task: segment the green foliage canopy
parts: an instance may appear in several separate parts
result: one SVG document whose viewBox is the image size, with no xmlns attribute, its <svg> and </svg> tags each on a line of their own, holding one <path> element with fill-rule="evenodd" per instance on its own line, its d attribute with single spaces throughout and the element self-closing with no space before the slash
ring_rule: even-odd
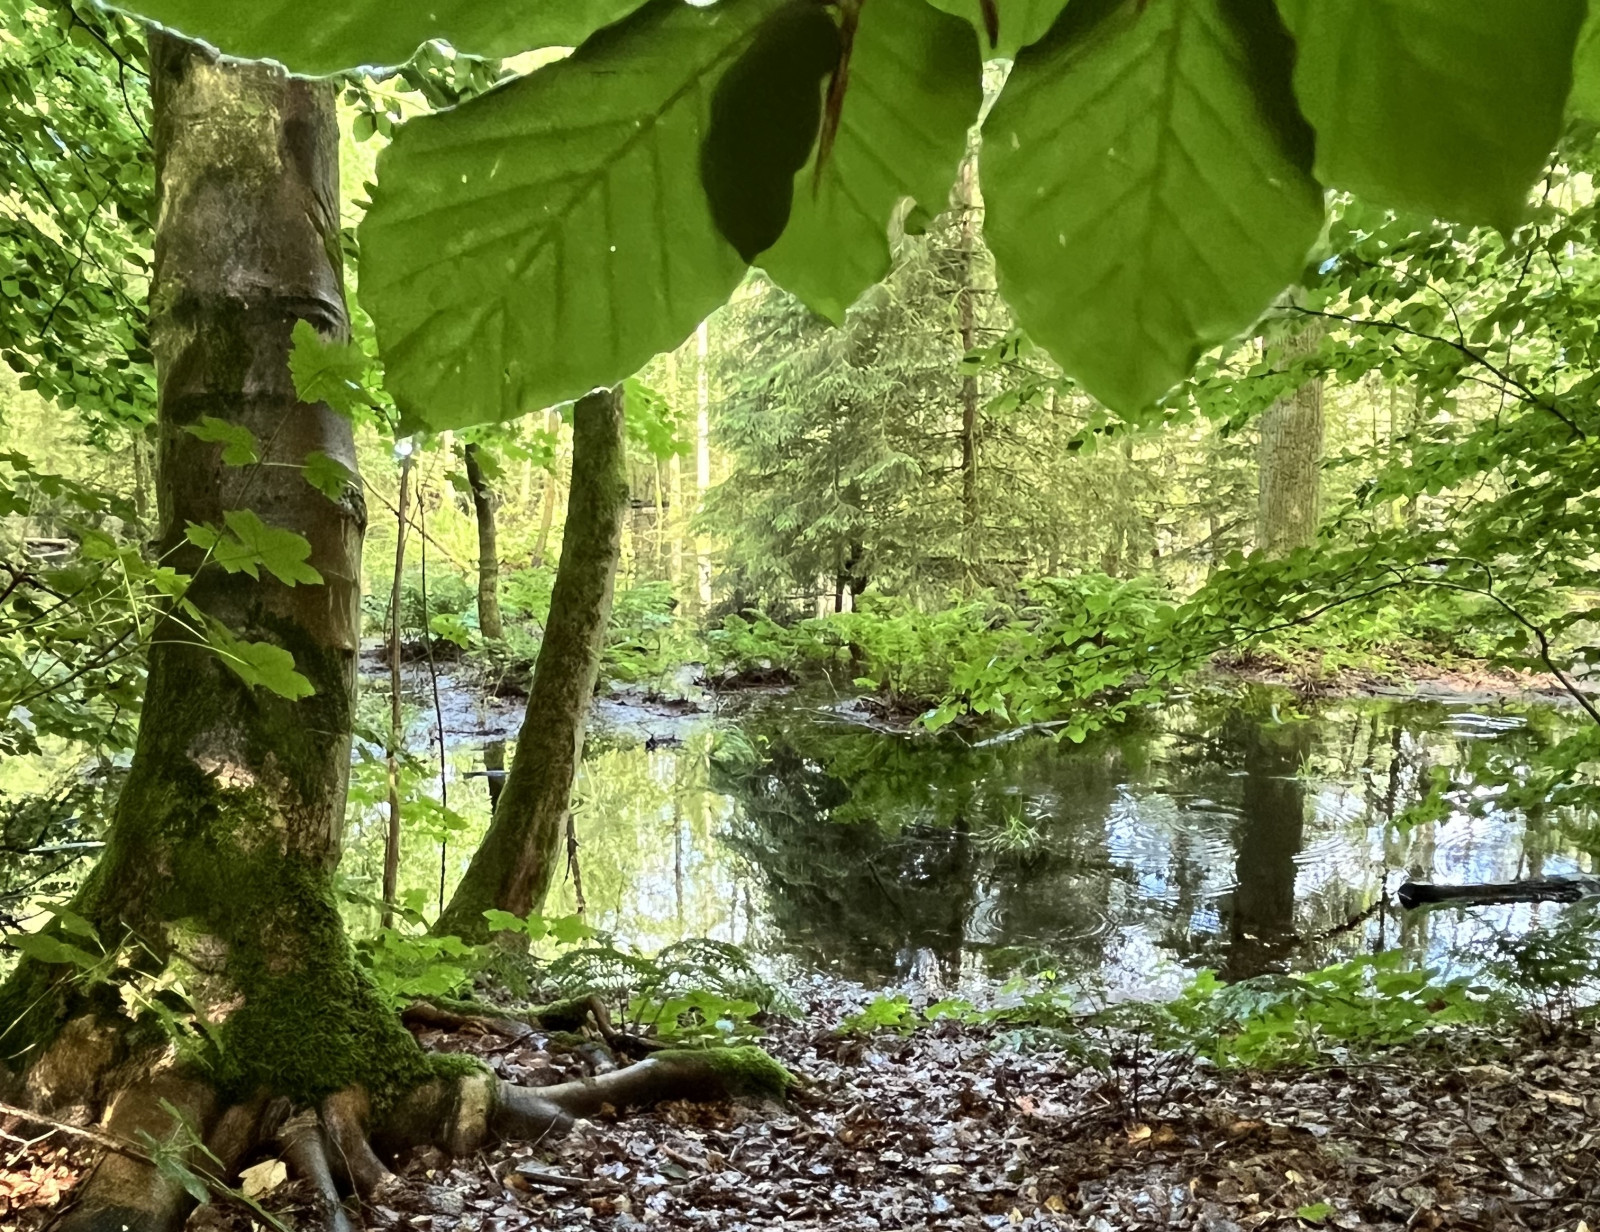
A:
<svg viewBox="0 0 1600 1232">
<path fill-rule="evenodd" d="M 1377 201 L 1507 228 L 1522 216 L 1522 195 L 1555 143 L 1568 94 L 1590 96 L 1592 55 L 1575 60 L 1583 0 L 1550 0 L 1533 19 L 1516 0 L 1484 0 L 1467 15 L 1447 3 L 1268 0 L 1075 0 L 1047 27 L 1054 3 L 999 5 L 998 44 L 1018 60 L 989 124 L 995 167 L 988 200 L 1003 284 L 1023 324 L 1102 402 L 1129 413 L 1162 396 L 1206 349 L 1250 325 L 1300 269 L 1318 233 L 1321 187 L 1357 189 Z M 558 40 L 582 41 L 577 53 L 445 113 L 403 127 L 380 172 L 380 189 L 363 228 L 362 282 L 401 411 L 438 429 L 511 416 L 617 380 L 681 336 L 737 283 L 742 260 L 712 221 L 698 173 L 714 90 L 785 18 L 777 0 L 526 5 L 514 13 L 469 3 L 379 13 L 360 3 L 335 15 L 302 0 L 247 7 L 205 0 L 147 0 L 137 11 L 233 50 L 275 56 L 313 73 L 396 58 L 413 39 L 450 38 L 462 53 L 497 55 Z M 956 173 L 955 119 L 977 122 L 976 58 L 926 15 L 903 9 L 907 30 L 890 55 L 879 22 L 903 0 L 873 0 L 838 8 L 845 52 L 833 74 L 813 165 L 798 172 L 793 235 L 779 240 L 770 274 L 831 317 L 883 262 L 884 201 L 893 193 L 936 198 Z M 770 118 L 773 131 L 792 128 L 804 99 Z M 848 200 L 860 207 L 850 226 L 837 211 Z M 754 175 L 742 208 L 759 207 Z"/>
</svg>

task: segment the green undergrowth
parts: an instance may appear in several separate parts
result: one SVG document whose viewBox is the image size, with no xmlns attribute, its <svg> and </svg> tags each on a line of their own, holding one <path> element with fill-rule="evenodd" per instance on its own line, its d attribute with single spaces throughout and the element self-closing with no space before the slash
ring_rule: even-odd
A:
<svg viewBox="0 0 1600 1232">
<path fill-rule="evenodd" d="M 418 999 L 441 1005 L 495 1003 L 522 1014 L 531 1011 L 551 1026 L 547 1012 L 553 1002 L 577 1003 L 598 995 L 620 1029 L 681 1046 L 702 1047 L 746 1041 L 760 1036 L 760 1023 L 771 1013 L 793 1013 L 794 1007 L 781 990 L 762 976 L 738 946 L 703 938 L 690 938 L 649 955 L 585 924 L 580 917 L 517 916 L 495 910 L 486 913 L 496 939 L 479 947 L 422 931 L 422 917 L 407 912 L 400 928 L 381 929 L 358 943 L 357 953 L 373 984 L 393 1010 Z"/>
<path fill-rule="evenodd" d="M 1435 968 L 1411 966 L 1399 950 L 1357 958 L 1304 974 L 1260 977 L 1226 984 L 1210 971 L 1200 972 L 1177 997 L 1164 1003 L 1096 1004 L 1080 990 L 1054 981 L 1006 987 L 993 1005 L 979 1005 L 964 998 L 948 998 L 918 1007 L 905 995 L 879 996 L 838 1024 L 840 1033 L 859 1035 L 882 1031 L 905 1034 L 950 1022 L 993 1030 L 1014 1045 L 1042 1042 L 1104 1064 L 1119 1035 L 1132 1032 L 1162 1050 L 1192 1054 L 1222 1067 L 1268 1068 L 1312 1063 L 1325 1058 L 1367 1054 L 1455 1026 L 1510 1021 L 1527 1012 L 1529 991 L 1552 977 L 1508 981 L 1510 966 L 1475 977 L 1443 975 Z"/>
<path fill-rule="evenodd" d="M 1388 595 L 1384 604 L 1318 607 L 1315 594 L 1293 600 L 1308 613 L 1305 622 L 1280 625 L 1278 614 L 1296 615 L 1285 599 L 1311 567 L 1307 559 L 1282 562 L 1253 559 L 1183 601 L 1150 577 L 1126 581 L 1095 573 L 1033 580 L 1009 596 L 991 591 L 930 612 L 902 600 L 863 595 L 856 610 L 782 625 L 757 611 L 731 616 L 707 635 L 708 675 L 713 680 L 826 677 L 838 688 L 862 689 L 932 730 L 963 720 L 1050 724 L 1059 736 L 1073 741 L 1165 699 L 1169 690 L 1211 663 L 1295 667 L 1323 676 L 1351 673 L 1410 676 L 1423 668 L 1478 663 L 1494 653 L 1495 637 L 1479 618 L 1482 599 L 1419 589 Z"/>
<path fill-rule="evenodd" d="M 402 584 L 403 631 L 407 639 L 418 638 L 426 628 L 436 648 L 464 652 L 503 688 L 527 689 L 549 613 L 556 569 L 548 567 L 511 570 L 501 575 L 500 590 L 504 637 L 486 640 L 478 627 L 476 579 L 452 570 L 435 568 L 429 571 L 425 600 L 419 571 L 406 574 Z M 601 680 L 665 688 L 680 667 L 700 660 L 705 650 L 694 629 L 680 613 L 669 581 L 647 581 L 619 588 L 614 597 L 600 673 Z M 366 599 L 366 630 L 371 637 L 383 633 L 388 592 Z"/>
</svg>

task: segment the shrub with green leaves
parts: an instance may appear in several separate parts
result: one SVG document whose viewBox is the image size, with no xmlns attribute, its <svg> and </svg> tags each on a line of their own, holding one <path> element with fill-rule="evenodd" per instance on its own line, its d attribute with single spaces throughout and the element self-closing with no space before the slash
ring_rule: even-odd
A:
<svg viewBox="0 0 1600 1232">
<path fill-rule="evenodd" d="M 1159 1037 L 1168 1047 L 1190 1048 L 1219 1064 L 1258 1067 L 1303 1061 L 1334 1047 L 1358 1051 L 1402 1043 L 1435 1026 L 1482 1021 L 1492 1008 L 1485 987 L 1466 976 L 1442 978 L 1436 969 L 1410 966 L 1402 951 L 1386 951 L 1295 976 L 1266 976 L 1227 985 L 1209 971 L 1200 973 L 1177 998 L 1165 1004 L 1153 1018 Z"/>
</svg>

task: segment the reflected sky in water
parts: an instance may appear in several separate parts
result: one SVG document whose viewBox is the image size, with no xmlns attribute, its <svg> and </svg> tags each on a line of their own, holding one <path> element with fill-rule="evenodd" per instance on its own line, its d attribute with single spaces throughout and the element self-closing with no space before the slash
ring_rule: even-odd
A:
<svg viewBox="0 0 1600 1232">
<path fill-rule="evenodd" d="M 1510 815 L 1471 795 L 1469 763 L 1486 752 L 1513 762 L 1559 735 L 1573 719 L 1548 708 L 1497 709 L 1435 702 L 1345 701 L 1298 715 L 1288 695 L 1258 694 L 1238 704 L 1200 697 L 1137 726 L 1075 746 L 1040 734 L 990 742 L 879 731 L 839 704 L 798 696 L 761 698 L 712 723 L 616 712 L 594 737 L 576 797 L 582 885 L 591 922 L 649 950 L 687 935 L 708 935 L 875 984 L 902 976 L 921 950 L 937 958 L 947 982 L 1050 970 L 1125 997 L 1170 993 L 1196 968 L 1212 967 L 1231 977 L 1320 966 L 1363 951 L 1400 946 L 1419 958 L 1448 964 L 1467 945 L 1559 917 L 1560 905 L 1526 905 L 1405 913 L 1379 900 L 1406 878 L 1466 883 L 1593 870 L 1569 818 Z M 476 737 L 514 728 L 516 715 L 481 702 L 470 715 L 446 714 L 451 740 L 450 802 L 466 822 L 444 855 L 446 894 L 487 822 L 487 798 Z M 1452 817 L 1398 834 L 1389 821 L 1421 796 L 1435 767 L 1449 767 L 1466 785 Z M 376 879 L 382 808 L 354 809 L 347 876 Z M 403 883 L 437 896 L 441 857 L 435 836 L 411 834 L 403 862 Z M 563 913 L 576 904 L 570 875 L 548 910 Z M 646 750 L 643 735 L 664 733 L 682 741 Z"/>
</svg>

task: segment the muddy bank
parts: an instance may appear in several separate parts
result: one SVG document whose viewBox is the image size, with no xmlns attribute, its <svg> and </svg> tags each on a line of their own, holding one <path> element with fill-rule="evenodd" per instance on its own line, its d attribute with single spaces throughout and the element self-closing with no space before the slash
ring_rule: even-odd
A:
<svg viewBox="0 0 1600 1232">
<path fill-rule="evenodd" d="M 1316 658 L 1288 664 L 1268 657 L 1242 655 L 1214 660 L 1199 680 L 1219 685 L 1252 684 L 1287 688 L 1308 699 L 1396 699 L 1484 705 L 1521 702 L 1576 706 L 1574 698 L 1553 674 L 1497 668 L 1483 663 L 1444 666 L 1421 662 L 1400 663 L 1380 668 L 1352 667 L 1327 668 Z M 1600 690 L 1592 683 L 1576 682 L 1587 696 L 1600 697 Z"/>
</svg>

